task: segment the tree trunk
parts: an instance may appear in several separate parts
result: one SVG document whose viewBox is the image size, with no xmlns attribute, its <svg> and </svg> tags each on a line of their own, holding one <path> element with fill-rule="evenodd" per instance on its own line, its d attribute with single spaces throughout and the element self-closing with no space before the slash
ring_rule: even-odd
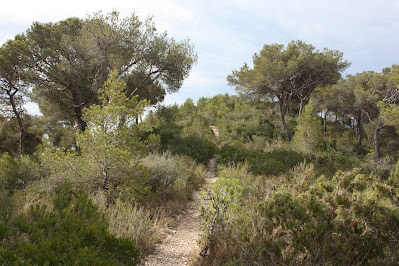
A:
<svg viewBox="0 0 399 266">
<path fill-rule="evenodd" d="M 21 155 L 25 154 L 25 132 L 22 120 L 22 118 L 19 111 L 17 109 L 13 94 L 9 94 L 9 97 L 13 112 L 16 118 L 19 126 L 20 133 L 19 148 L 19 152 Z"/>
<path fill-rule="evenodd" d="M 300 101 L 299 112 L 298 117 L 300 117 L 302 113 L 303 109 L 303 100 L 301 97 Z"/>
<path fill-rule="evenodd" d="M 326 109 L 324 114 L 323 121 L 323 129 L 325 133 L 327 130 L 327 119 L 328 109 Z"/>
<path fill-rule="evenodd" d="M 363 131 L 362 126 L 362 111 L 359 111 L 358 113 L 356 129 L 357 133 L 357 137 L 359 146 L 362 145 L 363 136 L 362 131 Z"/>
<path fill-rule="evenodd" d="M 79 101 L 77 94 L 74 90 L 71 90 L 72 95 L 72 99 L 74 106 L 74 114 L 78 124 L 81 132 L 84 132 L 87 126 L 87 124 L 82 118 L 82 109 L 83 107 Z"/>
<path fill-rule="evenodd" d="M 381 157 L 380 144 L 380 136 L 381 122 L 379 118 L 374 132 L 375 149 L 376 155 L 377 160 L 379 161 Z"/>
<path fill-rule="evenodd" d="M 292 138 L 291 134 L 285 120 L 285 116 L 287 109 L 281 101 L 280 102 L 280 118 L 282 125 L 282 129 L 285 133 L 289 141 L 290 143 L 292 139 Z"/>
</svg>

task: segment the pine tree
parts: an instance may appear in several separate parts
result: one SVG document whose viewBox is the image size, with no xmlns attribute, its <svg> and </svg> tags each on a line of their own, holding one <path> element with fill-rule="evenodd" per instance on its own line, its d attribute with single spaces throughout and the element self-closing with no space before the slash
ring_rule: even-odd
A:
<svg viewBox="0 0 399 266">
<path fill-rule="evenodd" d="M 83 110 L 83 118 L 87 124 L 87 129 L 78 135 L 77 140 L 78 144 L 81 148 L 82 156 L 88 158 L 98 164 L 102 171 L 103 187 L 107 188 L 113 175 L 125 168 L 131 164 L 131 159 L 139 155 L 143 148 L 138 139 L 138 126 L 136 123 L 137 118 L 142 114 L 148 101 L 138 101 L 137 97 L 127 98 L 124 94 L 126 83 L 117 80 L 117 74 L 114 70 L 104 85 L 98 92 L 101 105 L 93 105 Z"/>
<path fill-rule="evenodd" d="M 320 149 L 321 142 L 323 137 L 323 132 L 322 126 L 319 121 L 316 110 L 311 100 L 306 106 L 304 111 L 298 119 L 298 123 L 295 134 L 293 140 L 293 146 L 295 150 L 304 154 L 311 156 L 316 154 Z"/>
</svg>

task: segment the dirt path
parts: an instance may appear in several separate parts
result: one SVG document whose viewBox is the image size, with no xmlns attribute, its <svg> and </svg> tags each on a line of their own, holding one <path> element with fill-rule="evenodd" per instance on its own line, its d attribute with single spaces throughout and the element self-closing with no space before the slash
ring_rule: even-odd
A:
<svg viewBox="0 0 399 266">
<path fill-rule="evenodd" d="M 198 242 L 200 235 L 200 221 L 199 214 L 200 216 L 199 206 L 200 203 L 205 204 L 198 190 L 193 193 L 193 200 L 189 203 L 187 208 L 183 214 L 177 217 L 174 222 L 175 226 L 166 232 L 167 234 L 160 244 L 157 245 L 154 253 L 145 258 L 143 265 L 149 266 L 168 265 L 190 265 L 193 260 L 200 254 L 200 247 L 198 246 Z M 216 159 L 215 157 L 208 162 L 206 184 L 214 183 L 217 179 L 216 174 Z M 214 131 L 216 139 L 219 139 L 219 130 L 215 127 L 210 127 Z"/>
</svg>

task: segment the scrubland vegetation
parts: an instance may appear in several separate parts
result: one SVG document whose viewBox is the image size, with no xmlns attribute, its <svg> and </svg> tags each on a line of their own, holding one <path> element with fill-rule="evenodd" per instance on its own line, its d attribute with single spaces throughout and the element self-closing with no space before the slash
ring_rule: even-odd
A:
<svg viewBox="0 0 399 266">
<path fill-rule="evenodd" d="M 159 104 L 166 92 L 177 91 L 197 58 L 189 41 L 178 42 L 156 32 L 151 20 L 141 22 L 134 16 L 121 20 L 116 12 L 104 16 L 100 13 L 84 19 L 71 18 L 57 23 L 35 23 L 28 31 L 3 45 L 0 50 L 1 102 L 4 110 L 0 122 L 0 258 L 1 265 L 77 264 L 82 265 L 130 265 L 139 263 L 143 256 L 152 252 L 170 218 L 191 200 L 193 191 L 200 189 L 205 181 L 207 161 L 216 155 L 219 178 L 216 183 L 203 188 L 203 195 L 211 203 L 201 208 L 203 256 L 197 262 L 204 265 L 284 265 L 351 264 L 395 265 L 399 260 L 399 156 L 398 120 L 399 82 L 398 65 L 383 69 L 381 73 L 367 72 L 341 77 L 341 72 L 349 66 L 340 52 L 326 49 L 321 52 L 309 45 L 299 41 L 285 45 L 267 45 L 254 58 L 254 68 L 245 65 L 228 77 L 229 84 L 236 86 L 238 94 L 201 98 L 195 103 L 189 99 L 183 105 L 163 106 Z M 28 96 L 39 103 L 43 116 L 33 117 L 23 113 L 19 106 Z M 216 126 L 221 133 L 218 143 L 209 126 Z"/>
</svg>

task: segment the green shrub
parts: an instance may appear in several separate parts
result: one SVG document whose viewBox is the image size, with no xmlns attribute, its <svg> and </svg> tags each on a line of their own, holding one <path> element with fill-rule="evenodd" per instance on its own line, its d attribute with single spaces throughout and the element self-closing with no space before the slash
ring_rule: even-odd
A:
<svg viewBox="0 0 399 266">
<path fill-rule="evenodd" d="M 119 162 L 117 166 L 111 167 L 107 169 L 107 178 L 104 177 L 104 166 L 87 154 L 80 155 L 72 151 L 59 151 L 48 149 L 41 154 L 41 162 L 48 176 L 47 178 L 41 180 L 37 184 L 27 189 L 32 191 L 32 197 L 35 194 L 40 197 L 40 192 L 52 192 L 57 187 L 65 184 L 69 184 L 76 189 L 81 188 L 90 194 L 96 193 L 99 188 L 109 191 L 109 199 L 121 197 L 127 200 L 141 201 L 149 193 L 148 178 L 148 171 L 137 163 L 136 157 Z"/>
<path fill-rule="evenodd" d="M 28 157 L 30 156 L 25 156 L 13 157 L 7 153 L 3 153 L 0 158 L 0 187 L 9 190 L 22 189 L 34 181 L 39 179 L 41 176 L 40 167 Z"/>
<path fill-rule="evenodd" d="M 397 207 L 399 202 L 399 191 L 397 187 L 388 185 L 373 175 L 364 174 L 358 169 L 347 172 L 337 172 L 333 179 L 329 180 L 323 177 L 315 178 L 314 167 L 306 167 L 303 172 L 288 183 L 275 182 L 274 187 L 269 185 L 269 191 L 261 197 L 255 194 L 263 191 L 258 188 L 259 182 L 254 182 L 253 194 L 245 197 L 214 197 L 202 216 L 206 224 L 205 228 L 214 228 L 211 232 L 206 229 L 204 243 L 210 243 L 211 256 L 207 257 L 207 261 L 238 262 L 247 265 L 289 264 L 300 265 L 356 265 L 360 264 L 381 265 L 395 265 L 399 259 L 399 211 Z M 212 187 L 208 194 L 239 195 L 242 191 L 242 183 L 223 185 L 229 188 L 227 194 L 218 187 Z M 216 217 L 216 213 L 225 215 L 225 219 L 211 219 L 208 217 Z"/>
<path fill-rule="evenodd" d="M 169 146 L 169 150 L 176 154 L 185 155 L 189 156 L 199 163 L 207 163 L 208 160 L 212 158 L 216 151 L 216 145 L 212 142 L 204 138 L 192 135 L 188 135 L 177 139 L 173 144 L 174 145 Z"/>
<path fill-rule="evenodd" d="M 197 162 L 206 164 L 208 160 L 212 158 L 216 151 L 216 144 L 208 139 L 202 136 L 198 136 L 194 134 L 187 134 L 183 136 L 180 131 L 164 130 L 160 132 L 160 138 L 161 142 L 160 149 L 163 152 L 169 151 L 170 152 L 177 155 L 186 155 L 191 157 Z"/>
<path fill-rule="evenodd" d="M 315 165 L 318 173 L 326 176 L 332 178 L 338 170 L 347 171 L 359 166 L 359 163 L 356 157 L 353 156 L 353 154 L 349 155 L 344 154 L 340 152 L 331 151 L 329 152 L 320 153 L 316 160 L 314 160 Z"/>
<path fill-rule="evenodd" d="M 2 219 L 1 224 L 9 229 L 0 236 L 3 240 L 0 249 L 0 261 L 5 265 L 21 264 L 26 265 L 100 265 L 133 265 L 139 263 L 139 252 L 132 241 L 126 238 L 117 238 L 108 232 L 108 224 L 103 215 L 83 191 L 75 192 L 67 187 L 63 189 L 57 189 L 52 210 L 48 209 L 45 205 L 38 205 L 32 206 L 25 215 L 20 215 L 13 219 Z"/>
<path fill-rule="evenodd" d="M 191 158 L 186 156 L 177 156 L 167 152 L 161 155 L 151 154 L 146 157 L 141 161 L 142 165 L 148 169 L 149 175 L 149 183 L 151 187 L 151 192 L 153 193 L 153 197 L 165 200 L 175 200 L 184 202 L 191 198 L 193 190 L 198 188 L 205 180 L 205 171 L 203 166 L 197 166 Z"/>
<path fill-rule="evenodd" d="M 242 194 L 243 188 L 240 183 L 240 179 L 231 179 L 219 177 L 215 184 L 209 185 L 203 193 L 203 197 L 208 199 L 211 202 L 205 206 L 201 206 L 201 217 L 206 225 L 204 228 L 204 236 L 202 243 L 211 254 L 217 254 L 220 256 L 221 253 L 233 254 L 237 247 L 229 243 L 232 238 L 231 232 L 234 231 L 234 222 L 236 218 L 236 213 L 238 213 L 240 208 L 240 204 L 242 200 Z"/>
<path fill-rule="evenodd" d="M 221 148 L 217 156 L 218 162 L 226 166 L 230 166 L 238 163 L 242 163 L 247 162 L 251 172 L 257 175 L 271 175 L 269 176 L 278 175 L 284 173 L 292 167 L 303 160 L 303 156 L 296 152 L 291 150 L 285 149 L 276 149 L 269 152 L 265 152 L 255 151 L 249 150 L 244 147 L 240 145 L 229 145 Z"/>
</svg>

